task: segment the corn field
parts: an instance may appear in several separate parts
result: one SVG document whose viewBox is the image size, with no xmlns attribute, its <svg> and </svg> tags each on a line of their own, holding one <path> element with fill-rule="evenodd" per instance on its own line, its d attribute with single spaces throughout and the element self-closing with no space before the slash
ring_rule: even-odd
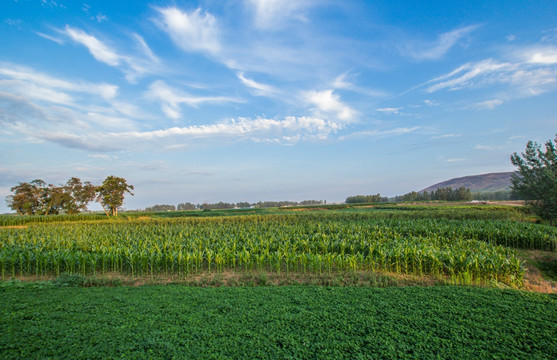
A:
<svg viewBox="0 0 557 360">
<path fill-rule="evenodd" d="M 301 216 L 241 216 L 212 218 L 89 222 L 83 223 L 39 224 L 23 229 L 0 229 L 0 269 L 2 278 L 27 275 L 44 276 L 64 273 L 91 274 L 119 273 L 135 276 L 163 275 L 184 276 L 208 272 L 237 271 L 265 271 L 277 273 L 324 273 L 354 271 L 384 271 L 406 274 L 450 276 L 466 283 L 488 281 L 494 279 L 507 282 L 520 282 L 524 272 L 520 261 L 510 247 L 555 249 L 556 233 L 531 224 L 522 224 L 508 221 L 494 222 L 476 220 L 384 219 L 349 215 L 341 216 L 329 216 L 312 214 Z"/>
</svg>

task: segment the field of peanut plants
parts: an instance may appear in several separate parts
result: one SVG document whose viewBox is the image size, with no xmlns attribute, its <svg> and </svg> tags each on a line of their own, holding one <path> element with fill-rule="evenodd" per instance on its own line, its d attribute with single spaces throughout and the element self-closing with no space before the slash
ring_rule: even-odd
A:
<svg viewBox="0 0 557 360">
<path fill-rule="evenodd" d="M 154 213 L 125 213 L 111 220 L 99 215 L 55 216 L 51 218 L 0 216 L 0 301 L 6 305 L 0 311 L 0 358 L 58 358 L 70 353 L 72 358 L 336 358 L 422 358 L 426 357 L 459 358 L 555 358 L 557 346 L 557 296 L 553 294 L 532 294 L 523 291 L 526 269 L 523 252 L 555 253 L 557 249 L 557 228 L 541 224 L 518 208 L 487 206 L 384 206 L 362 207 L 335 206 L 331 207 Z M 109 345 L 101 339 L 105 331 L 116 343 Z M 280 284 L 268 279 L 281 278 Z M 137 286 L 115 286 L 123 283 Z"/>
</svg>

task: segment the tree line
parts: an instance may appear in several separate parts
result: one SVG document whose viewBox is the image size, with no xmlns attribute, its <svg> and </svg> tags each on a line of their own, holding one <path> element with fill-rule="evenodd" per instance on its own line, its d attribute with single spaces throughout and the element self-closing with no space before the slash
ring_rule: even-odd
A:
<svg viewBox="0 0 557 360">
<path fill-rule="evenodd" d="M 241 208 L 261 208 L 274 207 L 295 206 L 318 205 L 322 205 L 326 204 L 326 200 L 304 200 L 299 202 L 289 201 L 262 201 L 255 203 L 244 202 L 232 203 L 223 202 L 213 203 L 193 204 L 189 202 L 185 203 L 181 203 L 176 206 L 163 204 L 161 205 L 155 205 L 145 208 L 145 211 L 151 212 L 162 211 L 176 211 L 199 210 L 219 210 Z"/>
<path fill-rule="evenodd" d="M 387 202 L 390 200 L 386 197 L 382 197 L 379 193 L 375 195 L 361 195 L 349 196 L 344 202 L 348 204 L 353 203 L 370 203 L 383 202 Z"/>
<path fill-rule="evenodd" d="M 114 176 L 108 176 L 101 185 L 96 186 L 87 181 L 83 181 L 75 176 L 62 185 L 47 184 L 43 179 L 36 179 L 30 182 L 22 182 L 10 189 L 13 194 L 6 198 L 7 206 L 20 215 L 46 215 L 64 213 L 71 215 L 79 213 L 87 209 L 88 204 L 95 200 L 101 204 L 107 216 L 115 216 L 122 205 L 124 200 L 125 192 L 132 195 L 133 185 L 128 185 L 126 179 Z"/>
<path fill-rule="evenodd" d="M 472 195 L 469 188 L 461 187 L 454 190 L 450 187 L 439 188 L 431 192 L 419 192 L 413 191 L 403 195 L 394 197 L 395 198 L 382 197 L 379 193 L 375 195 L 363 195 L 349 196 L 345 201 L 346 204 L 361 203 L 397 202 L 406 201 L 429 201 L 433 200 L 448 201 L 468 201 L 472 200 Z"/>
<path fill-rule="evenodd" d="M 436 200 L 441 201 L 472 201 L 472 195 L 470 189 L 465 187 L 460 187 L 456 189 L 452 189 L 452 187 L 445 187 L 443 188 L 439 188 L 433 191 L 429 192 L 426 191 L 422 192 L 417 192 L 413 191 L 408 193 L 401 196 L 396 196 L 394 200 L 397 201 L 432 201 Z"/>
</svg>

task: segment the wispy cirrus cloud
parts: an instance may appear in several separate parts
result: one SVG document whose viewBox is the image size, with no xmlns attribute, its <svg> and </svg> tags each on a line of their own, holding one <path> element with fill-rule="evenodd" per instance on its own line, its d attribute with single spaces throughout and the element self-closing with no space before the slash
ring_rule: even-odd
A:
<svg viewBox="0 0 557 360">
<path fill-rule="evenodd" d="M 168 34 L 175 45 L 184 50 L 194 52 L 208 53 L 212 55 L 216 55 L 221 51 L 220 36 L 220 31 L 217 20 L 213 15 L 207 12 L 202 12 L 201 8 L 191 11 L 183 11 L 175 7 L 168 7 L 166 8 L 156 8 L 160 16 L 156 21 L 159 27 Z"/>
<path fill-rule="evenodd" d="M 493 59 L 489 59 L 477 62 L 464 64 L 451 72 L 429 81 L 421 86 L 427 94 L 444 90 L 453 91 L 482 88 L 500 85 L 508 86 L 497 95 L 498 99 L 477 104 L 489 109 L 499 105 L 504 101 L 515 98 L 534 96 L 548 92 L 557 88 L 557 61 L 554 62 L 552 51 L 540 52 L 528 51 L 521 54 L 522 58 L 517 61 L 500 61 Z"/>
<path fill-rule="evenodd" d="M 48 141 L 66 147 L 98 152 L 104 152 L 119 151 L 123 149 L 132 149 L 139 146 L 144 150 L 147 145 L 155 148 L 180 149 L 186 145 L 190 146 L 194 140 L 209 140 L 238 142 L 239 141 L 268 142 L 280 144 L 291 144 L 302 141 L 313 140 L 324 140 L 342 129 L 342 125 L 335 122 L 315 117 L 299 116 L 288 116 L 281 119 L 258 118 L 254 119 L 244 118 L 233 119 L 218 123 L 167 128 L 149 131 L 109 132 L 81 132 L 40 130 L 32 132 L 30 127 L 20 129 L 20 132 L 25 132 L 32 138 L 42 141 Z"/>
<path fill-rule="evenodd" d="M 92 35 L 88 34 L 81 30 L 66 26 L 64 33 L 68 35 L 72 40 L 85 46 L 96 60 L 111 66 L 119 66 L 123 61 L 122 56 Z"/>
<path fill-rule="evenodd" d="M 56 103 L 67 103 L 71 101 L 71 96 L 60 91 L 78 92 L 87 93 L 100 96 L 106 99 L 110 99 L 116 96 L 119 87 L 116 85 L 103 83 L 97 84 L 88 82 L 63 80 L 34 70 L 30 68 L 10 63 L 4 63 L 0 62 L 0 89 L 3 86 L 9 86 L 11 91 L 14 91 L 23 95 Z"/>
<path fill-rule="evenodd" d="M 416 45 L 409 45 L 410 49 L 408 51 L 409 55 L 419 60 L 433 60 L 441 58 L 444 55 L 463 38 L 481 26 L 479 25 L 472 25 L 453 30 L 439 35 L 437 40 L 433 45 L 429 44 L 420 44 L 418 49 Z"/>
<path fill-rule="evenodd" d="M 305 14 L 305 10 L 310 7 L 315 5 L 315 1 L 305 0 L 289 1 L 291 0 L 246 0 L 246 5 L 254 12 L 254 24 L 261 29 L 269 29 L 279 27 L 284 24 L 287 20 L 294 19 L 300 21 L 307 21 Z"/>
<path fill-rule="evenodd" d="M 389 107 L 385 108 L 380 108 L 375 110 L 388 115 L 393 115 L 400 114 L 400 109 L 401 111 L 402 107 Z"/>
<path fill-rule="evenodd" d="M 181 117 L 180 105 L 185 104 L 192 107 L 196 107 L 204 103 L 217 103 L 238 102 L 242 102 L 243 100 L 237 98 L 225 96 L 194 96 L 172 87 L 162 80 L 157 80 L 149 86 L 149 90 L 144 94 L 148 98 L 157 101 L 161 103 L 161 109 L 169 118 L 176 119 Z"/>
<path fill-rule="evenodd" d="M 395 128 L 387 130 L 367 130 L 355 132 L 351 133 L 351 134 L 339 137 L 339 140 L 344 140 L 352 138 L 368 137 L 373 138 L 383 138 L 393 136 L 397 136 L 409 134 L 421 128 L 417 126 L 415 127 L 403 127 Z"/>
<path fill-rule="evenodd" d="M 439 139 L 452 138 L 456 138 L 462 136 L 462 134 L 458 134 L 450 133 L 451 134 L 446 134 L 435 136 L 430 137 L 430 139 Z"/>
<path fill-rule="evenodd" d="M 143 38 L 137 34 L 133 34 L 133 38 L 136 42 L 138 47 L 142 53 L 142 57 L 134 56 L 122 53 L 110 46 L 93 35 L 87 33 L 83 30 L 66 25 L 65 29 L 60 32 L 66 35 L 73 41 L 86 47 L 94 58 L 98 61 L 107 65 L 118 68 L 124 73 L 127 80 L 133 83 L 140 77 L 147 73 L 157 72 L 159 60 L 150 49 Z M 50 37 L 40 33 L 39 35 L 56 42 L 56 38 Z"/>
<path fill-rule="evenodd" d="M 483 109 L 492 110 L 501 105 L 504 103 L 502 100 L 498 99 L 494 99 L 492 100 L 488 100 L 475 104 L 475 107 L 479 109 Z"/>
<path fill-rule="evenodd" d="M 473 147 L 473 149 L 478 150 L 491 151 L 503 149 L 503 147 L 498 145 L 477 145 Z"/>
<path fill-rule="evenodd" d="M 254 79 L 246 78 L 244 72 L 238 72 L 237 75 L 238 79 L 247 87 L 253 90 L 256 95 L 261 96 L 270 96 L 278 93 L 278 89 L 270 85 L 263 84 L 255 81 Z"/>
</svg>

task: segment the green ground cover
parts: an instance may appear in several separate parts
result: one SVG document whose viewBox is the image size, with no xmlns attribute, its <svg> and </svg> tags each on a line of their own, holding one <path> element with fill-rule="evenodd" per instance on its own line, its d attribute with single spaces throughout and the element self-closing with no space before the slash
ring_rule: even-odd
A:
<svg viewBox="0 0 557 360">
<path fill-rule="evenodd" d="M 423 287 L 381 288 L 292 286 L 278 287 L 237 287 L 203 288 L 174 285 L 156 285 L 136 287 L 62 287 L 47 283 L 23 283 L 4 282 L 0 287 L 0 358 L 5 359 L 57 358 L 86 359 L 125 358 L 130 359 L 362 359 L 381 358 L 398 359 L 557 359 L 557 296 L 516 291 L 468 287 Z"/>
</svg>

